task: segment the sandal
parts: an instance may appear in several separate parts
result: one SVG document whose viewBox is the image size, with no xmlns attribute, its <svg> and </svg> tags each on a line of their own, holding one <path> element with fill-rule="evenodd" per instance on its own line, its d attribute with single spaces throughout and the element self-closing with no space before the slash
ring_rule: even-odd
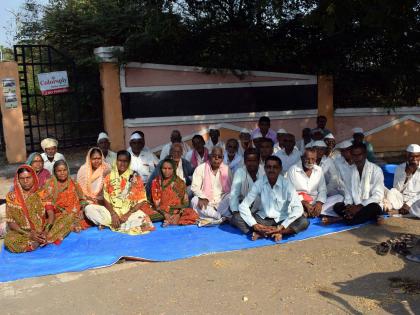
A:
<svg viewBox="0 0 420 315">
<path fill-rule="evenodd" d="M 385 242 L 382 242 L 376 246 L 376 253 L 379 255 L 384 256 L 388 254 L 390 250 L 391 247 L 389 243 Z"/>
<path fill-rule="evenodd" d="M 406 242 L 402 241 L 397 241 L 393 244 L 392 245 L 392 250 L 396 252 L 396 253 L 401 255 L 404 256 L 410 255 L 412 253 L 407 249 L 407 245 Z"/>
</svg>

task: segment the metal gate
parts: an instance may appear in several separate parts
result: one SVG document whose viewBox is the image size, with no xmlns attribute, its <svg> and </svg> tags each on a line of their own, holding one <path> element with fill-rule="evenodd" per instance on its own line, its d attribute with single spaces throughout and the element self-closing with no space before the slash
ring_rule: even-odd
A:
<svg viewBox="0 0 420 315">
<path fill-rule="evenodd" d="M 82 88 L 78 77 L 74 60 L 61 52 L 48 45 L 14 45 L 14 52 L 15 60 L 18 64 L 25 132 L 27 150 L 31 152 L 39 150 L 42 138 L 51 137 L 58 139 L 60 148 L 94 144 L 98 133 L 102 128 L 102 114 L 100 97 L 91 97 L 90 93 L 100 93 L 99 84 L 97 88 L 86 91 Z M 41 94 L 38 81 L 37 74 L 55 71 L 67 71 L 70 88 L 70 92 L 46 96 Z"/>
</svg>

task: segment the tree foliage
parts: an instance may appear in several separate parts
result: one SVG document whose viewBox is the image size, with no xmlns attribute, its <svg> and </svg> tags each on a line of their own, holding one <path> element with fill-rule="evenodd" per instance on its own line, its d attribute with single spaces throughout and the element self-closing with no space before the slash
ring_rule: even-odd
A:
<svg viewBox="0 0 420 315">
<path fill-rule="evenodd" d="M 93 79 L 97 72 L 92 49 L 102 46 L 125 46 L 123 60 L 132 61 L 192 65 L 220 68 L 262 70 L 333 75 L 335 84 L 335 102 L 337 107 L 352 106 L 410 106 L 419 105 L 419 14 L 420 6 L 417 0 L 375 0 L 371 1 L 353 0 L 145 0 L 50 0 L 41 18 L 34 0 L 28 0 L 24 8 L 26 20 L 19 24 L 18 40 L 28 42 L 47 43 L 74 56 L 79 66 Z"/>
</svg>

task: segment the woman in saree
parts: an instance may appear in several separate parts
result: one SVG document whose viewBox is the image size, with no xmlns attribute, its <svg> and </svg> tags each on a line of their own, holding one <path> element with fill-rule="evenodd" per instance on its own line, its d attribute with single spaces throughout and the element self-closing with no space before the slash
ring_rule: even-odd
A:
<svg viewBox="0 0 420 315">
<path fill-rule="evenodd" d="M 86 158 L 86 162 L 80 168 L 77 174 L 77 182 L 80 186 L 89 205 L 103 205 L 103 186 L 105 177 L 110 173 L 110 166 L 106 162 L 101 150 L 96 147 L 89 149 Z"/>
<path fill-rule="evenodd" d="M 160 174 L 152 180 L 151 191 L 152 200 L 156 210 L 164 216 L 164 222 L 163 226 L 172 225 L 188 225 L 195 224 L 200 216 L 191 208 L 189 208 L 189 201 L 187 193 L 187 187 L 184 181 L 176 175 L 176 169 L 174 161 L 170 159 L 164 159 L 160 166 Z"/>
<path fill-rule="evenodd" d="M 36 152 L 32 152 L 29 156 L 25 164 L 30 165 L 35 171 L 38 178 L 39 187 L 41 188 L 45 185 L 46 181 L 52 176 L 48 170 L 44 168 L 44 161 L 40 153 Z"/>
<path fill-rule="evenodd" d="M 6 199 L 6 218 L 9 230 L 5 237 L 4 244 L 9 251 L 17 253 L 32 251 L 40 247 L 53 243 L 59 244 L 69 233 L 73 218 L 68 215 L 55 218 L 54 213 L 51 209 L 46 211 L 42 202 L 38 189 L 38 179 L 35 171 L 29 165 L 22 165 L 17 170 L 14 180 L 14 190 L 8 193 Z"/>
<path fill-rule="evenodd" d="M 122 150 L 117 153 L 117 159 L 112 169 L 110 174 L 105 177 L 104 184 L 104 206 L 98 205 L 94 207 L 90 206 L 86 207 L 85 212 L 87 217 L 95 224 L 99 226 L 106 226 L 111 228 L 111 230 L 132 235 L 138 235 L 147 233 L 155 229 L 149 217 L 141 210 L 145 207 L 150 207 L 147 203 L 145 189 L 141 178 L 137 173 L 130 169 L 131 156 L 128 151 Z"/>
<path fill-rule="evenodd" d="M 71 225 L 71 230 L 74 232 L 79 232 L 91 226 L 85 218 L 83 210 L 88 203 L 79 184 L 72 180 L 67 163 L 63 160 L 59 160 L 54 163 L 53 170 L 53 176 L 46 183 L 41 193 L 46 210 L 50 210 L 54 211 L 56 217 L 59 217 L 63 215 L 70 215 L 73 217 L 73 221 Z"/>
</svg>

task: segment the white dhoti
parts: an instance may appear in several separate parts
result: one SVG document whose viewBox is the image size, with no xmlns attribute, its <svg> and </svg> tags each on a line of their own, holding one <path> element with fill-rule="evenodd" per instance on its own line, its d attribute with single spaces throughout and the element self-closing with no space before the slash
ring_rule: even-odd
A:
<svg viewBox="0 0 420 315">
<path fill-rule="evenodd" d="M 389 190 L 385 190 L 385 194 L 384 205 L 385 210 L 397 210 L 401 209 L 404 204 L 404 195 L 399 191 L 395 188 L 393 188 Z M 413 216 L 420 217 L 420 200 L 418 200 L 412 204 L 409 210 L 409 213 Z"/>
<path fill-rule="evenodd" d="M 85 207 L 85 214 L 88 219 L 97 225 L 101 225 L 109 227 L 114 231 L 135 235 L 140 234 L 144 234 L 153 229 L 153 225 L 150 220 L 150 219 L 143 211 L 139 210 L 130 215 L 128 219 L 123 223 L 122 223 L 118 229 L 113 229 L 111 225 L 112 221 L 111 214 L 104 206 L 91 204 Z"/>
<path fill-rule="evenodd" d="M 197 196 L 193 197 L 191 201 L 191 205 L 194 210 L 198 213 L 200 218 L 203 219 L 211 218 L 212 219 L 219 220 L 223 217 L 231 217 L 231 213 L 229 210 L 230 194 L 226 194 L 219 203 L 215 206 L 208 205 L 206 209 L 202 209 L 198 207 L 198 202 L 199 200 Z"/>
<path fill-rule="evenodd" d="M 324 203 L 322 208 L 321 215 L 336 217 L 340 217 L 339 216 L 333 209 L 333 206 L 337 203 L 343 202 L 344 201 L 344 197 L 342 195 L 338 194 L 326 198 L 326 203 Z"/>
</svg>

